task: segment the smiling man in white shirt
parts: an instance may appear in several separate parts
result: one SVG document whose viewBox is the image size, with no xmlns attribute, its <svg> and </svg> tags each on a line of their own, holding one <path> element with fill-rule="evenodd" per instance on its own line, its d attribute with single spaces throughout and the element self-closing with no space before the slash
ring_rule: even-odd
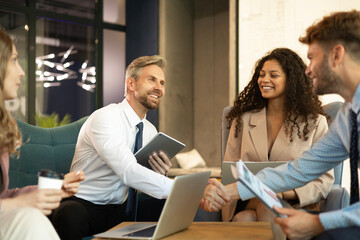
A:
<svg viewBox="0 0 360 240">
<path fill-rule="evenodd" d="M 148 110 L 157 108 L 161 98 L 165 93 L 165 79 L 163 70 L 166 61 L 161 57 L 156 55 L 141 57 L 134 60 L 126 69 L 125 92 L 125 98 L 121 103 L 109 105 L 98 110 L 91 114 L 80 130 L 73 161 L 71 167 L 71 171 L 83 170 L 87 179 L 79 186 L 79 192 L 72 198 L 62 202 L 60 208 L 52 215 L 52 221 L 58 233 L 62 239 L 81 239 L 81 237 L 92 235 L 107 230 L 125 220 L 126 216 L 125 212 L 128 195 L 129 187 L 133 188 L 159 199 L 166 198 L 170 192 L 173 181 L 165 176 L 172 164 L 164 153 L 151 155 L 149 162 L 153 170 L 144 167 L 137 163 L 134 153 L 136 135 L 139 130 L 137 126 L 140 122 L 144 123 L 142 137 L 144 146 L 157 132 L 156 128 L 145 118 Z"/>
</svg>

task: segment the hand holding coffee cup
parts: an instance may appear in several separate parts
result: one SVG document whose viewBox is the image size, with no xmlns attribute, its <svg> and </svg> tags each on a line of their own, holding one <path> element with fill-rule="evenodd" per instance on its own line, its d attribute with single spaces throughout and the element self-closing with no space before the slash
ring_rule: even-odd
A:
<svg viewBox="0 0 360 240">
<path fill-rule="evenodd" d="M 40 170 L 38 174 L 38 189 L 61 189 L 63 184 L 64 176 L 62 173 L 56 172 L 51 170 L 47 170 L 43 169 L 44 170 Z"/>
</svg>

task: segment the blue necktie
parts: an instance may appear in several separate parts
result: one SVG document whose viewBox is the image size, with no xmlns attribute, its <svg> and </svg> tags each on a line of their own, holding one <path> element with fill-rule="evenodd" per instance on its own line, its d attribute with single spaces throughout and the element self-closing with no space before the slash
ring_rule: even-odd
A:
<svg viewBox="0 0 360 240">
<path fill-rule="evenodd" d="M 138 200 L 137 197 L 137 190 L 133 188 L 129 187 L 128 199 L 127 202 L 126 213 L 130 218 L 130 220 L 132 220 L 136 221 L 137 215 Z M 134 151 L 132 152 L 136 153 L 142 146 L 143 127 L 143 123 L 141 122 L 138 124 L 137 125 L 138 131 L 136 135 Z"/>
<path fill-rule="evenodd" d="M 358 136 L 357 121 L 357 117 L 356 113 L 351 110 L 351 117 L 352 129 L 351 133 L 350 150 L 350 169 L 351 173 L 350 204 L 351 204 L 355 203 L 359 201 L 359 194 L 358 173 L 358 162 L 359 158 L 358 143 Z"/>
</svg>

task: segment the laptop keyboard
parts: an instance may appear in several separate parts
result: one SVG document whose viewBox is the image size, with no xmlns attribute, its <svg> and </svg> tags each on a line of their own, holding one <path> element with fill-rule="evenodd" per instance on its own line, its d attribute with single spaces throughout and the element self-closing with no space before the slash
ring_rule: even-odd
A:
<svg viewBox="0 0 360 240">
<path fill-rule="evenodd" d="M 139 237 L 152 237 L 154 233 L 156 226 L 157 225 L 150 227 L 148 228 L 133 232 L 134 233 L 130 233 L 124 236 Z"/>
</svg>

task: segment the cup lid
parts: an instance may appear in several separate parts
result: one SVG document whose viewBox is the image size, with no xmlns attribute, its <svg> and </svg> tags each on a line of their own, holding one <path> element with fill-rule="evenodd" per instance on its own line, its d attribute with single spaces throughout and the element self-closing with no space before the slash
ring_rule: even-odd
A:
<svg viewBox="0 0 360 240">
<path fill-rule="evenodd" d="M 64 174 L 59 172 L 54 171 L 46 169 L 43 169 L 38 172 L 38 176 L 51 178 L 58 179 L 62 179 L 60 180 L 64 179 Z"/>
</svg>

